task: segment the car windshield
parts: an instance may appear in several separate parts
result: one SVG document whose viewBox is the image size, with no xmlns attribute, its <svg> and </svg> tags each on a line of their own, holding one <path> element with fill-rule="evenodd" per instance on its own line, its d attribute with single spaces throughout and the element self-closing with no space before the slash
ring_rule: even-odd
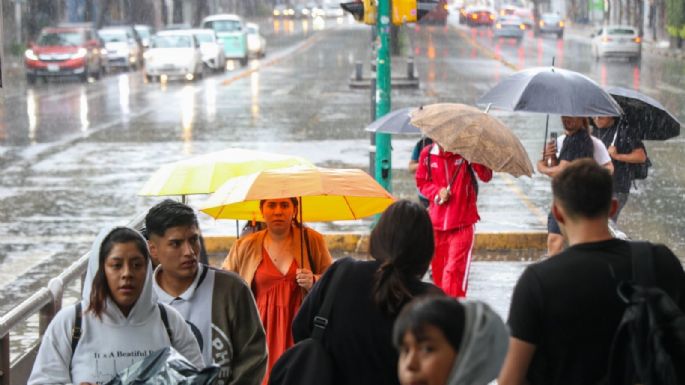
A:
<svg viewBox="0 0 685 385">
<path fill-rule="evenodd" d="M 258 29 L 255 27 L 248 26 L 247 29 L 248 33 L 252 34 L 256 34 L 258 33 Z"/>
<path fill-rule="evenodd" d="M 542 19 L 547 22 L 555 22 L 559 20 L 561 18 L 557 15 L 553 14 L 546 14 L 542 16 Z"/>
<path fill-rule="evenodd" d="M 215 42 L 211 33 L 197 33 L 195 36 L 200 43 L 210 43 Z"/>
<path fill-rule="evenodd" d="M 124 31 L 114 30 L 106 31 L 108 30 L 99 30 L 99 34 L 103 41 L 107 43 L 112 42 L 127 42 L 127 36 Z"/>
<path fill-rule="evenodd" d="M 635 34 L 634 30 L 630 28 L 608 28 L 607 30 L 607 34 L 611 35 L 615 35 L 630 36 Z"/>
<path fill-rule="evenodd" d="M 203 27 L 207 28 L 212 29 L 217 32 L 235 32 L 240 30 L 240 22 L 236 20 L 218 20 L 216 21 L 209 21 L 205 23 Z"/>
<path fill-rule="evenodd" d="M 165 36 L 157 36 L 152 40 L 151 47 L 154 48 L 187 48 L 192 47 L 192 41 L 190 36 L 184 36 L 176 35 L 178 36 L 170 35 Z"/>
<path fill-rule="evenodd" d="M 37 40 L 37 45 L 42 46 L 78 46 L 83 44 L 84 40 L 83 35 L 79 32 L 58 32 L 56 33 L 45 33 L 41 34 Z"/>
</svg>

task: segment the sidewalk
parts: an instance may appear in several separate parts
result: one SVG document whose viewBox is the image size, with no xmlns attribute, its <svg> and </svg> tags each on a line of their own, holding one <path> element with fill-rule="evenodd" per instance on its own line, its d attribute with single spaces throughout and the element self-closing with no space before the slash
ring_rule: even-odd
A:
<svg viewBox="0 0 685 385">
<path fill-rule="evenodd" d="M 649 55 L 674 58 L 678 60 L 685 60 L 685 49 L 671 49 L 669 41 L 667 40 L 654 41 L 650 39 L 643 39 L 642 46 L 643 52 L 649 54 Z M 589 24 L 578 24 L 569 22 L 566 27 L 567 34 L 572 36 L 578 40 L 585 41 L 589 44 L 591 40 L 591 34 L 599 29 L 601 25 Z"/>
</svg>

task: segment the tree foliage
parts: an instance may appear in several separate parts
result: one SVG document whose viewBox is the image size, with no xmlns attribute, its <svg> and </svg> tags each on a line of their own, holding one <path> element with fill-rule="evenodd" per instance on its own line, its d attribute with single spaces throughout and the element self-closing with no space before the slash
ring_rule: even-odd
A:
<svg viewBox="0 0 685 385">
<path fill-rule="evenodd" d="M 676 36 L 680 33 L 679 32 L 685 28 L 685 2 L 682 0 L 666 0 L 666 4 L 667 28 L 669 35 Z"/>
</svg>

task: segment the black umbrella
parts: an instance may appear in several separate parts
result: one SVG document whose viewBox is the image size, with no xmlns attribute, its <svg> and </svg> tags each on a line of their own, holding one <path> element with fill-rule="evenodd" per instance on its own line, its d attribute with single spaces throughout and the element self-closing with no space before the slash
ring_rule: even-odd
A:
<svg viewBox="0 0 685 385">
<path fill-rule="evenodd" d="M 391 112 L 376 120 L 366 127 L 364 131 L 385 133 L 392 134 L 420 134 L 421 131 L 410 123 L 411 118 L 409 114 L 416 108 L 402 108 Z"/>
<path fill-rule="evenodd" d="M 619 116 L 622 112 L 621 108 L 612 97 L 590 78 L 577 72 L 553 67 L 537 67 L 517 72 L 501 81 L 478 100 L 478 104 L 485 105 L 490 104 L 494 107 L 512 111 L 522 111 L 582 117 L 599 116 Z"/>
<path fill-rule="evenodd" d="M 647 140 L 665 140 L 678 136 L 680 132 L 681 123 L 658 101 L 646 95 L 636 91 L 619 87 L 612 87 L 607 90 L 614 98 L 622 108 L 624 112 L 623 119 L 626 127 L 637 135 L 640 139 Z"/>
</svg>

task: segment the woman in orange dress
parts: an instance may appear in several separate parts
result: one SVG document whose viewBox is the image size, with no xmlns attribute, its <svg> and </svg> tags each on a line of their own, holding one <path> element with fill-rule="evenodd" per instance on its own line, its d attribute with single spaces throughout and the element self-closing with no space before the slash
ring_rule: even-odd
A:
<svg viewBox="0 0 685 385">
<path fill-rule="evenodd" d="M 294 344 L 291 328 L 292 322 L 306 294 L 320 276 L 332 264 L 332 258 L 321 234 L 298 224 L 296 217 L 298 205 L 297 198 L 286 198 L 260 201 L 260 210 L 266 223 L 267 229 L 249 235 L 236 241 L 227 256 L 223 264 L 224 269 L 237 272 L 252 288 L 263 325 L 265 329 L 269 356 L 267 370 L 263 383 L 267 385 L 272 366 L 284 351 Z M 301 241 L 301 232 L 304 228 L 304 246 Z"/>
</svg>

